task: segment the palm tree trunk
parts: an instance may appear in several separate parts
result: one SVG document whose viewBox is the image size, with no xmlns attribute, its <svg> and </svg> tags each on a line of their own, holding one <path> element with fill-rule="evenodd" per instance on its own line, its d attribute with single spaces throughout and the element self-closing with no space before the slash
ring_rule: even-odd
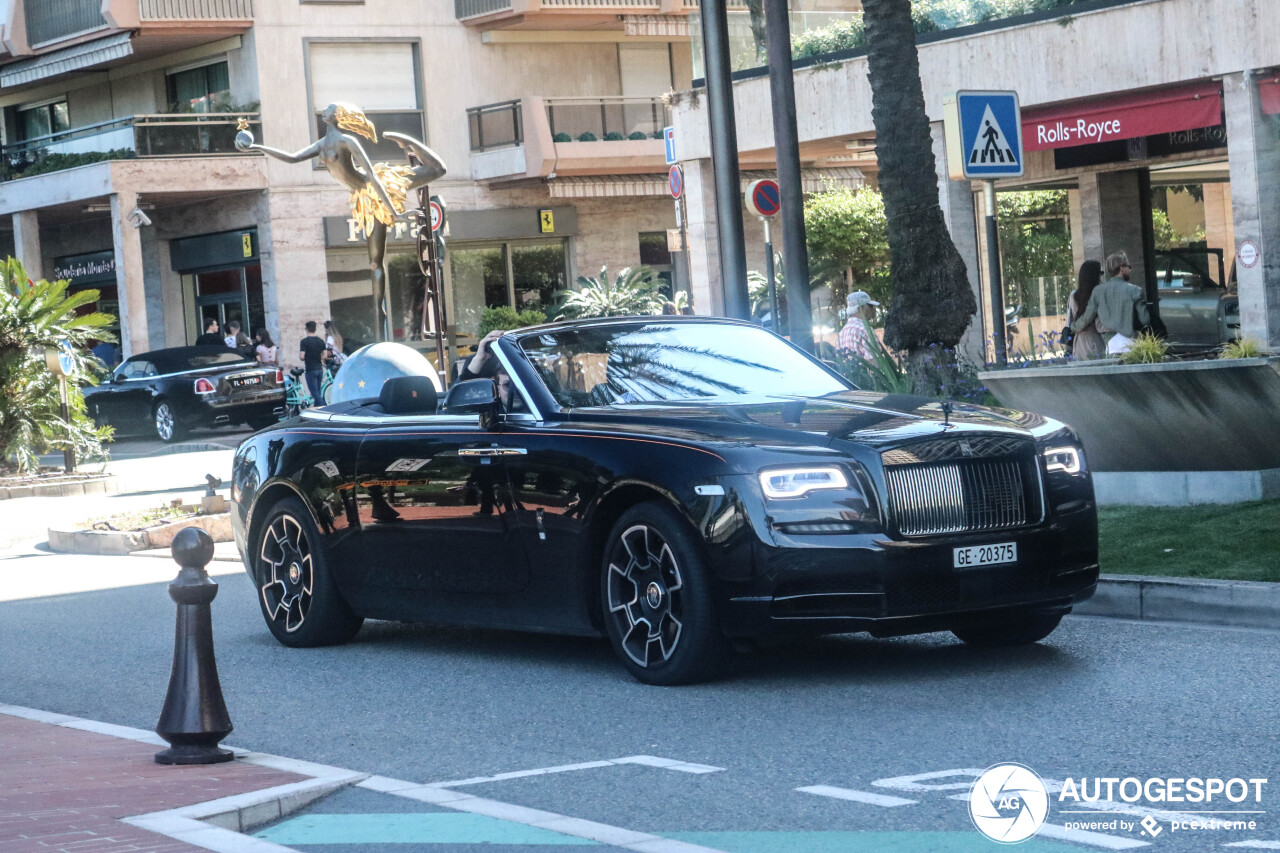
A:
<svg viewBox="0 0 1280 853">
<path fill-rule="evenodd" d="M 922 360 L 931 344 L 953 351 L 978 309 L 964 265 L 947 230 L 938 197 L 936 166 L 922 90 L 910 0 L 864 0 L 863 7 L 880 185 L 888 223 L 893 301 L 886 320 L 886 341 L 892 348 L 909 351 L 913 365 Z"/>
</svg>

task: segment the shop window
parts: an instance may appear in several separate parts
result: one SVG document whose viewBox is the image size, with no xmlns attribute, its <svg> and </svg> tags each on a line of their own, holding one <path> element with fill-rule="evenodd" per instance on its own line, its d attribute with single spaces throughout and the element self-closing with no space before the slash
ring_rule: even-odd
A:
<svg viewBox="0 0 1280 853">
<path fill-rule="evenodd" d="M 555 292 L 566 289 L 566 277 L 565 246 L 562 240 L 549 243 L 527 244 L 515 244 L 511 247 L 514 305 L 517 311 L 538 310 L 547 313 L 557 299 Z"/>
<path fill-rule="evenodd" d="M 419 66 L 418 45 L 414 42 L 314 42 L 309 44 L 308 61 L 316 138 L 324 135 L 326 127 L 321 116 L 323 111 L 330 103 L 341 102 L 358 106 L 377 129 L 378 142 L 362 138 L 361 143 L 371 159 L 397 163 L 405 161 L 399 145 L 384 137 L 385 131 L 394 131 L 422 140 L 425 135 Z"/>
<path fill-rule="evenodd" d="M 221 112 L 231 108 L 228 62 L 222 61 L 166 74 L 167 98 L 171 112 L 185 113 L 190 112 L 200 113 Z"/>
<path fill-rule="evenodd" d="M 665 231 L 641 232 L 639 236 L 639 247 L 640 263 L 654 269 L 662 281 L 661 290 L 666 298 L 670 298 L 672 294 L 672 257 L 668 247 L 666 230 Z"/>
<path fill-rule="evenodd" d="M 27 140 L 65 131 L 70 129 L 68 106 L 65 99 L 53 102 L 19 109 L 17 113 L 17 124 L 22 139 Z"/>
</svg>

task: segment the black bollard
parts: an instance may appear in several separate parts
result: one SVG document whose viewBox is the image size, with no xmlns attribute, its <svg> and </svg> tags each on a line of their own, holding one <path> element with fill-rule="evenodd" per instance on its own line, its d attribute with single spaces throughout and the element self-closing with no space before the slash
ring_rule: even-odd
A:
<svg viewBox="0 0 1280 853">
<path fill-rule="evenodd" d="M 197 527 L 183 529 L 175 536 L 171 550 L 174 559 L 182 568 L 169 587 L 169 595 L 178 604 L 173 664 L 166 699 L 155 731 L 172 746 L 155 754 L 156 763 L 171 765 L 211 764 L 233 760 L 233 752 L 217 746 L 233 729 L 224 701 L 217 672 L 211 626 L 210 605 L 217 593 L 217 584 L 208 577 L 205 568 L 213 557 L 214 543 L 208 533 Z"/>
</svg>

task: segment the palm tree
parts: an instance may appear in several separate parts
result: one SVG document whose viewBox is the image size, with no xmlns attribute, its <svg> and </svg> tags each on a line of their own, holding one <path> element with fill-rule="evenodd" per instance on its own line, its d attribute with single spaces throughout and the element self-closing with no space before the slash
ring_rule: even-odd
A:
<svg viewBox="0 0 1280 853">
<path fill-rule="evenodd" d="M 611 283 L 606 266 L 602 267 L 599 278 L 578 276 L 576 289 L 559 292 L 562 299 L 557 317 L 573 319 L 654 314 L 661 310 L 663 300 L 659 290 L 660 281 L 655 270 L 647 266 L 628 267 L 621 270 Z"/>
<path fill-rule="evenodd" d="M 888 224 L 893 302 L 885 321 L 886 341 L 890 348 L 907 351 L 920 390 L 920 370 L 930 344 L 953 351 L 978 309 L 963 262 L 947 230 L 938 198 L 936 168 L 922 90 L 910 0 L 863 0 L 863 6 L 880 186 Z"/>
</svg>

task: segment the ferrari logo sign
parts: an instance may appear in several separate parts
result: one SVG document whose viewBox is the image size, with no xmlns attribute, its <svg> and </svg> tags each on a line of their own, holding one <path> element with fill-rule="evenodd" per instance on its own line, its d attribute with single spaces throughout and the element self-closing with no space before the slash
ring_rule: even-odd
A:
<svg viewBox="0 0 1280 853">
<path fill-rule="evenodd" d="M 541 209 L 539 213 L 541 233 L 554 233 L 555 229 L 554 224 L 554 212 L 550 209 Z"/>
</svg>

